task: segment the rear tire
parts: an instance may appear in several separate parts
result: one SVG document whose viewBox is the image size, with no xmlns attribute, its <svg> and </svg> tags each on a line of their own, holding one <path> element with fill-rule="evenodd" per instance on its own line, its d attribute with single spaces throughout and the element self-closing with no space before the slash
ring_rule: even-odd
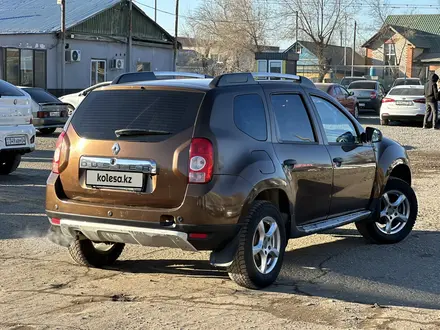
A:
<svg viewBox="0 0 440 330">
<path fill-rule="evenodd" d="M 126 244 L 120 243 L 115 243 L 105 244 L 109 248 L 105 249 L 100 249 L 96 247 L 95 243 L 87 239 L 80 239 L 76 237 L 71 244 L 68 249 L 71 256 L 74 261 L 79 265 L 89 267 L 100 268 L 112 265 L 118 259 L 122 252 Z M 106 243 L 98 243 L 100 244 L 104 244 Z"/>
<path fill-rule="evenodd" d="M 39 129 L 39 132 L 44 135 L 48 135 L 53 134 L 56 130 L 56 128 L 43 128 Z"/>
<path fill-rule="evenodd" d="M 239 285 L 251 289 L 258 289 L 266 287 L 272 284 L 277 278 L 281 269 L 286 243 L 286 232 L 285 225 L 279 211 L 276 206 L 271 203 L 264 201 L 256 201 L 252 205 L 244 220 L 244 224 L 239 234 L 239 245 L 231 265 L 228 269 L 229 277 Z"/>
<path fill-rule="evenodd" d="M 13 153 L 7 153 L 4 155 L 0 155 L 0 175 L 7 175 L 13 172 L 17 169 L 20 164 L 21 160 L 21 154 Z"/>
<path fill-rule="evenodd" d="M 356 223 L 356 226 L 361 235 L 369 242 L 377 244 L 392 244 L 400 242 L 408 236 L 412 230 L 416 220 L 418 211 L 418 205 L 417 198 L 414 191 L 409 184 L 402 180 L 397 178 L 391 177 L 386 185 L 384 193 L 381 198 L 380 205 L 380 214 L 377 219 L 364 221 Z M 397 206 L 400 197 L 402 199 Z M 395 204 L 395 206 L 390 205 Z"/>
<path fill-rule="evenodd" d="M 380 124 L 384 126 L 388 126 L 389 124 L 389 119 L 381 119 L 380 122 Z"/>
<path fill-rule="evenodd" d="M 357 120 L 359 117 L 359 106 L 357 103 L 355 106 L 354 112 L 354 116 Z"/>
</svg>

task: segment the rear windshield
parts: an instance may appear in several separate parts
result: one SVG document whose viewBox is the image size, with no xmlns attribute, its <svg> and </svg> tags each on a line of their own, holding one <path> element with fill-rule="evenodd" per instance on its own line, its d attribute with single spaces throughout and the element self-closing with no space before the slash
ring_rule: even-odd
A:
<svg viewBox="0 0 440 330">
<path fill-rule="evenodd" d="M 32 97 L 32 99 L 38 103 L 62 103 L 61 101 L 51 94 L 42 89 L 38 88 L 25 88 L 27 89 L 23 89 Z"/>
<path fill-rule="evenodd" d="M 24 96 L 26 95 L 22 93 L 20 89 L 13 85 L 5 81 L 1 80 L 0 81 L 0 97 L 5 96 L 3 97 L 10 96 Z"/>
<path fill-rule="evenodd" d="M 389 95 L 393 95 L 412 96 L 423 96 L 424 94 L 424 89 L 420 88 L 393 88 L 389 93 Z"/>
<path fill-rule="evenodd" d="M 329 89 L 329 86 L 328 85 L 316 84 L 315 85 L 316 87 L 322 91 L 327 93 Z"/>
<path fill-rule="evenodd" d="M 376 83 L 374 82 L 367 82 L 361 81 L 357 81 L 355 82 L 354 82 L 349 85 L 349 89 L 376 89 Z"/>
<path fill-rule="evenodd" d="M 355 81 L 364 80 L 366 79 L 364 78 L 343 78 L 341 81 L 341 85 L 348 85 L 353 82 Z"/>
<path fill-rule="evenodd" d="M 417 79 L 405 79 L 407 80 L 401 79 L 403 80 L 396 80 L 394 84 L 394 86 L 405 85 L 420 85 L 420 81 Z"/>
<path fill-rule="evenodd" d="M 174 134 L 184 131 L 194 125 L 198 110 L 205 93 L 195 92 L 160 90 L 114 90 L 94 91 L 89 94 L 75 111 L 71 122 L 78 134 L 82 137 L 90 139 L 107 140 L 116 140 L 115 130 L 124 129 L 137 129 L 169 132 L 169 135 L 151 136 L 122 136 L 118 139 L 141 141 L 156 141 L 163 140 Z"/>
</svg>

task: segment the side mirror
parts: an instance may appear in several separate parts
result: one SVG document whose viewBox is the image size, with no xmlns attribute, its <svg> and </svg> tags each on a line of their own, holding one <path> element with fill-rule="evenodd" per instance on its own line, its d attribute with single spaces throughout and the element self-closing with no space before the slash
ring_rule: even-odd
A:
<svg viewBox="0 0 440 330">
<path fill-rule="evenodd" d="M 353 91 L 349 91 L 349 95 L 352 96 L 354 96 L 354 92 Z"/>
<path fill-rule="evenodd" d="M 383 136 L 381 131 L 375 128 L 371 127 L 367 127 L 365 130 L 365 142 L 377 143 L 382 141 Z"/>
</svg>

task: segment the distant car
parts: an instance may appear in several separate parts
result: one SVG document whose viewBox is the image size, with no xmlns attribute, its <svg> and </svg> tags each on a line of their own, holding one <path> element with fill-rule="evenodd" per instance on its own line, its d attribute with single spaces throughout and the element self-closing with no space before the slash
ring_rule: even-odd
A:
<svg viewBox="0 0 440 330">
<path fill-rule="evenodd" d="M 75 93 L 62 96 L 58 99 L 64 103 L 68 104 L 69 116 L 73 113 L 73 112 L 80 104 L 89 93 L 96 89 L 100 87 L 103 87 L 111 84 L 111 81 L 106 81 L 108 82 L 104 82 L 96 84 L 83 90 L 78 93 Z"/>
<path fill-rule="evenodd" d="M 32 100 L 31 102 L 33 118 L 33 126 L 43 134 L 52 134 L 58 128 L 63 128 L 68 118 L 68 106 L 53 95 L 41 88 L 29 87 L 19 87 L 30 96 Z"/>
<path fill-rule="evenodd" d="M 340 85 L 335 83 L 315 83 L 315 86 L 321 90 L 332 96 L 337 100 L 357 119 L 359 115 L 359 107 L 357 98 L 352 91 L 350 92 Z"/>
<path fill-rule="evenodd" d="M 393 83 L 393 84 L 391 87 L 391 88 L 402 85 L 423 85 L 420 79 L 418 78 L 397 78 Z"/>
<path fill-rule="evenodd" d="M 379 114 L 382 100 L 385 94 L 384 88 L 378 81 L 368 80 L 363 80 L 361 81 L 356 81 L 350 84 L 349 90 L 352 91 L 358 100 L 360 109 L 374 109 L 377 114 Z"/>
<path fill-rule="evenodd" d="M 35 129 L 32 123 L 31 100 L 30 96 L 15 86 L 5 81 L 0 80 L 0 175 L 7 175 L 15 171 L 18 167 L 21 161 L 21 156 L 27 153 L 32 152 L 35 148 Z"/>
<path fill-rule="evenodd" d="M 426 107 L 424 93 L 424 86 L 418 85 L 400 85 L 391 89 L 390 91 L 382 101 L 382 104 L 380 112 L 380 119 L 381 125 L 389 125 L 389 122 L 393 120 L 402 121 L 423 121 Z"/>
<path fill-rule="evenodd" d="M 345 77 L 341 80 L 340 84 L 346 88 L 348 88 L 348 87 L 352 82 L 362 80 L 367 80 L 367 78 L 363 77 Z"/>
</svg>

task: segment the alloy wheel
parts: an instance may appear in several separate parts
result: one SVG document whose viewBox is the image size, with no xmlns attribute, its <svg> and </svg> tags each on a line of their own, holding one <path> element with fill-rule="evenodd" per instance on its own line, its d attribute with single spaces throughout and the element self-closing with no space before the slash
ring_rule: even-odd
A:
<svg viewBox="0 0 440 330">
<path fill-rule="evenodd" d="M 391 235 L 396 234 L 402 230 L 405 226 L 409 218 L 411 209 L 409 201 L 403 193 L 397 190 L 392 190 L 384 193 L 381 199 L 381 206 L 380 221 L 376 223 L 377 228 L 383 233 L 387 235 Z"/>
<path fill-rule="evenodd" d="M 259 272 L 263 274 L 269 274 L 275 267 L 278 261 L 281 249 L 281 239 L 280 230 L 276 221 L 271 217 L 264 217 L 259 223 L 254 233 L 253 240 L 253 257 L 254 263 Z"/>
</svg>

